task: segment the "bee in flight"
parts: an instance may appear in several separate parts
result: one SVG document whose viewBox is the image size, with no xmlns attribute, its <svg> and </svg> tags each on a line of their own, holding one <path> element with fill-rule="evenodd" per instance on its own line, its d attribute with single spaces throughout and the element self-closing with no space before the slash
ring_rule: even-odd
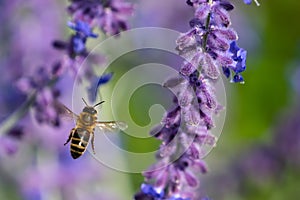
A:
<svg viewBox="0 0 300 200">
<path fill-rule="evenodd" d="M 59 103 L 59 109 L 60 113 L 66 116 L 76 119 L 76 127 L 71 130 L 68 138 L 64 145 L 68 144 L 71 140 L 70 146 L 70 150 L 72 158 L 75 159 L 79 158 L 85 152 L 89 142 L 91 135 L 91 143 L 93 152 L 95 155 L 94 139 L 94 135 L 95 127 L 98 127 L 101 131 L 106 132 L 116 132 L 120 130 L 125 130 L 127 127 L 127 123 L 120 121 L 97 121 L 97 112 L 95 107 L 105 102 L 101 101 L 93 106 L 89 106 L 83 98 L 82 99 L 86 106 L 83 109 L 79 116 L 74 113 L 67 107 Z"/>
</svg>

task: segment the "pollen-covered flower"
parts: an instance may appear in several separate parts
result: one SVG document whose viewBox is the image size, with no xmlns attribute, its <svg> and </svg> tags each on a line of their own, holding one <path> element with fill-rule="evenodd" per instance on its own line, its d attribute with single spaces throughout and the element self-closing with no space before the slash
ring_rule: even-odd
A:
<svg viewBox="0 0 300 200">
<path fill-rule="evenodd" d="M 88 0 L 90 1 L 82 0 L 72 0 L 71 4 L 68 8 L 69 13 L 72 15 L 73 20 L 79 20 L 83 21 L 91 26 L 96 26 L 100 28 L 103 32 L 109 35 L 113 35 L 117 34 L 123 30 L 127 30 L 128 27 L 127 20 L 132 14 L 133 10 L 133 5 L 130 3 L 123 0 Z"/>
</svg>

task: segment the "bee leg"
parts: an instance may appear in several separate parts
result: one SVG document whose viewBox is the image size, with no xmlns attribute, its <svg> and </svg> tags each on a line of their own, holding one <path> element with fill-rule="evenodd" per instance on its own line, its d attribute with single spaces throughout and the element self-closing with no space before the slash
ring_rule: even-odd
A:
<svg viewBox="0 0 300 200">
<path fill-rule="evenodd" d="M 70 132 L 69 136 L 67 140 L 64 144 L 65 145 L 70 142 L 71 139 L 74 131 L 75 129 L 74 127 Z"/>
<path fill-rule="evenodd" d="M 94 134 L 92 134 L 91 142 L 92 146 L 93 153 L 96 154 L 95 152 L 94 139 Z"/>
</svg>

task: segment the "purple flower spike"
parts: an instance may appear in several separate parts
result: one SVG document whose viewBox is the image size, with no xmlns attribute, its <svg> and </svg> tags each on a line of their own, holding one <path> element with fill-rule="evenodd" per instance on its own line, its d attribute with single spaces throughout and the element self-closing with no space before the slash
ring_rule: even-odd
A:
<svg viewBox="0 0 300 200">
<path fill-rule="evenodd" d="M 195 8 L 195 14 L 193 19 L 189 23 L 191 29 L 180 35 L 176 42 L 179 55 L 185 59 L 180 69 L 178 76 L 167 80 L 164 86 L 174 89 L 176 97 L 173 101 L 174 105 L 172 109 L 168 110 L 160 125 L 154 128 L 149 134 L 162 141 L 162 143 L 157 154 L 157 161 L 148 171 L 144 172 L 145 180 L 166 192 L 164 198 L 168 200 L 192 200 L 198 197 L 197 188 L 199 184 L 198 176 L 207 172 L 207 167 L 205 163 L 202 159 L 207 153 L 207 146 L 214 147 L 218 138 L 212 133 L 212 129 L 215 127 L 214 116 L 221 112 L 223 106 L 219 104 L 215 89 L 215 84 L 220 78 L 221 70 L 227 78 L 232 78 L 232 82 L 244 83 L 244 80 L 240 73 L 246 70 L 246 58 L 247 52 L 243 49 L 238 47 L 236 43 L 238 36 L 234 29 L 229 27 L 231 23 L 229 12 L 235 7 L 229 1 L 221 0 L 187 0 L 186 3 Z M 154 198 L 157 191 L 148 189 L 147 192 L 138 193 L 138 200 L 144 200 L 149 199 L 153 200 L 162 198 Z M 208 200 L 208 198 L 204 198 L 201 200 Z M 231 72 L 235 75 L 232 77 Z"/>
</svg>

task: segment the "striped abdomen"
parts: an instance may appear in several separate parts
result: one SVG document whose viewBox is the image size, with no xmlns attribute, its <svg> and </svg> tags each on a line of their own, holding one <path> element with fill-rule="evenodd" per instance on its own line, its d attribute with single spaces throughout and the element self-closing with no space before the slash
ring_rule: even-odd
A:
<svg viewBox="0 0 300 200">
<path fill-rule="evenodd" d="M 77 128 L 76 130 L 75 128 L 72 136 L 71 143 L 70 147 L 71 155 L 74 159 L 76 159 L 82 155 L 85 151 L 87 147 L 89 140 L 90 136 L 90 132 L 87 129 L 83 128 Z"/>
</svg>

